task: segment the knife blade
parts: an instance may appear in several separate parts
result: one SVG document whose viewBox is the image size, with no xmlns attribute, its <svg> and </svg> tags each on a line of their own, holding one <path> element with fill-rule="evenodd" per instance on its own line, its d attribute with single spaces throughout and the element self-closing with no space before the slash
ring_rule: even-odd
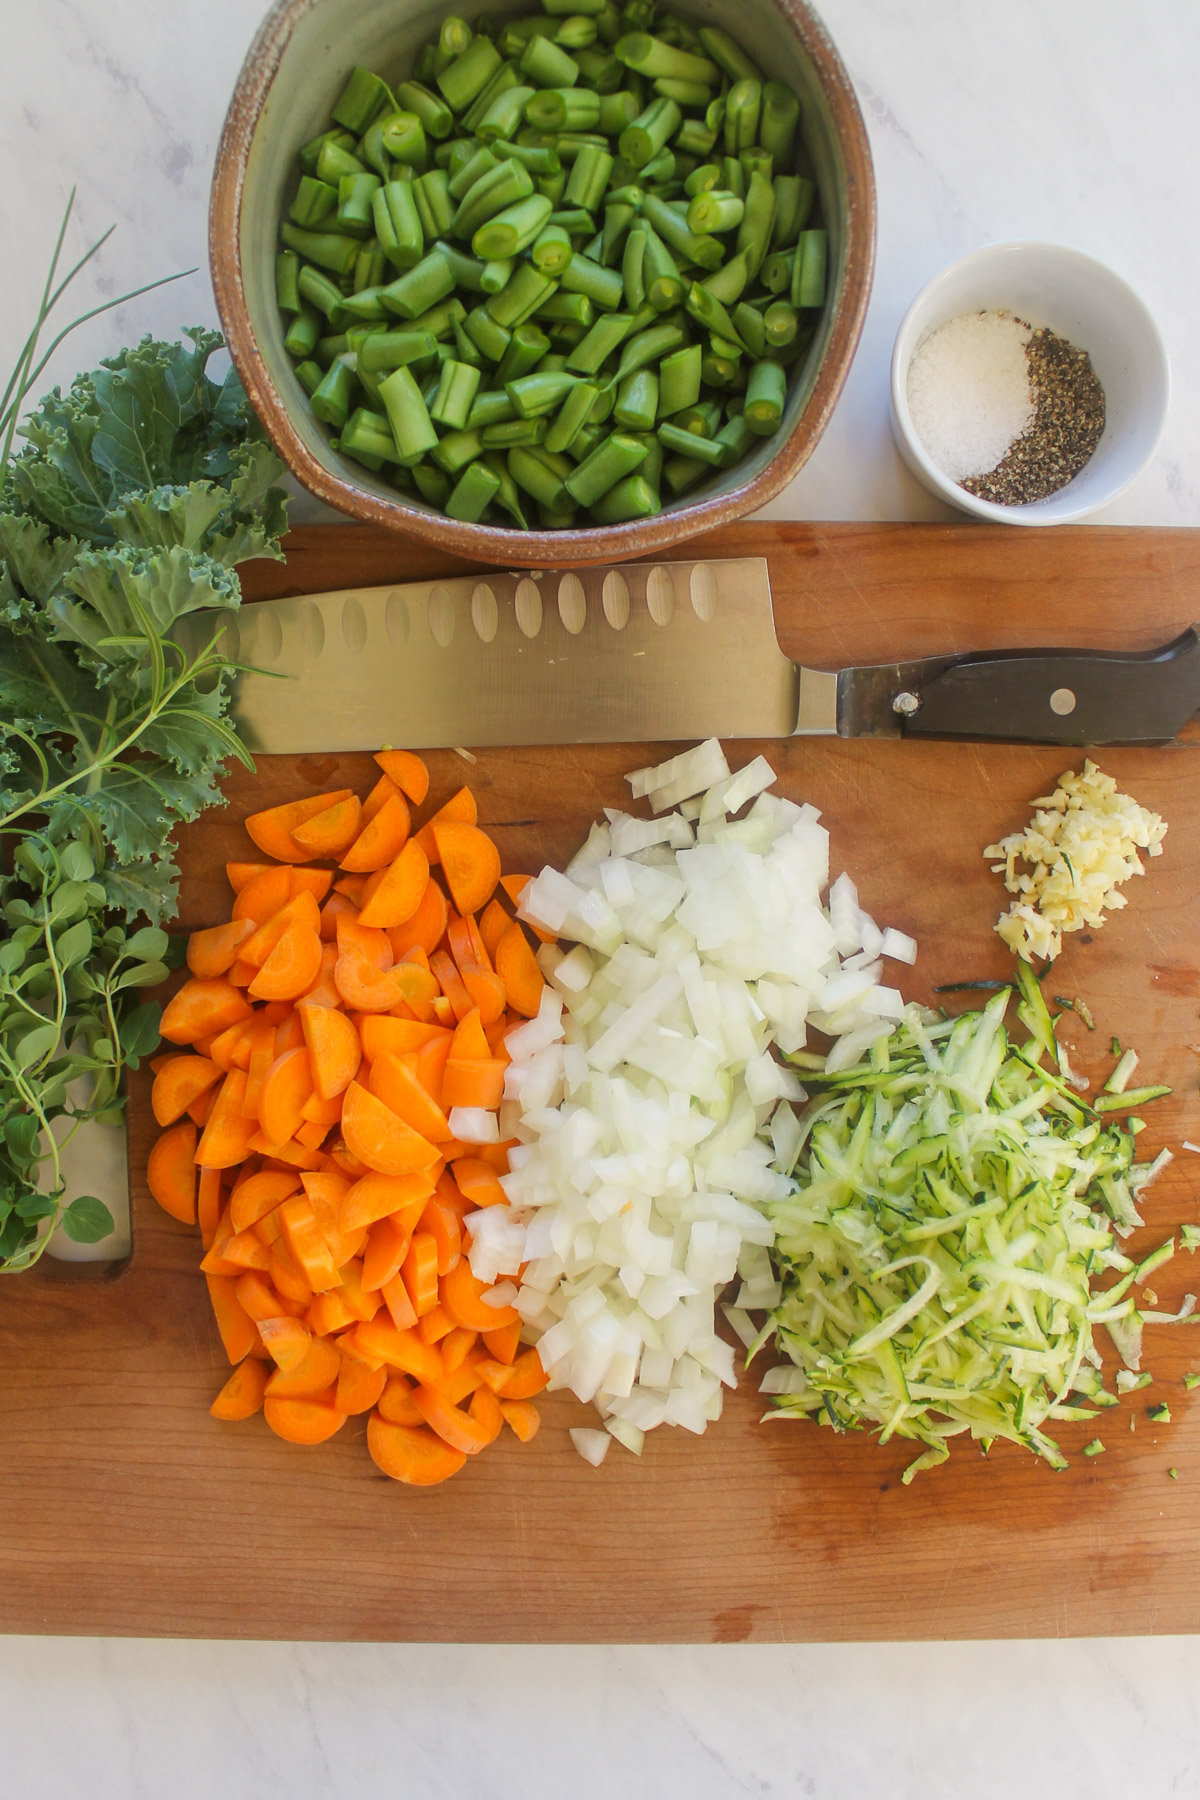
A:
<svg viewBox="0 0 1200 1800">
<path fill-rule="evenodd" d="M 1194 627 L 1160 650 L 1137 654 L 1051 648 L 951 655 L 829 672 L 796 665 L 777 646 L 766 560 L 745 558 L 585 568 L 563 572 L 509 572 L 333 592 L 257 603 L 235 613 L 194 615 L 181 635 L 194 647 L 220 627 L 225 655 L 243 666 L 233 696 L 233 719 L 250 750 L 271 753 L 374 749 L 389 743 L 431 748 L 835 734 L 872 737 L 934 736 L 1064 744 L 1157 743 L 1173 738 L 1200 704 L 1200 637 Z"/>
</svg>

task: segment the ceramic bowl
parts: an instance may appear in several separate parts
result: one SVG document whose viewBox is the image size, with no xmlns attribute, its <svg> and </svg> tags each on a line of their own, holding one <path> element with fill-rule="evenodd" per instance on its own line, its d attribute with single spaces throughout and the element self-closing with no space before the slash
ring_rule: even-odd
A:
<svg viewBox="0 0 1200 1800">
<path fill-rule="evenodd" d="M 305 487 L 344 514 L 411 534 L 469 559 L 548 566 L 603 561 L 650 553 L 761 508 L 799 471 L 822 434 L 845 381 L 863 324 L 873 271 L 875 224 L 874 181 L 866 131 L 848 76 L 817 14 L 802 0 L 701 0 L 686 9 L 697 22 L 724 25 L 765 70 L 796 88 L 830 238 L 830 301 L 798 379 L 793 379 L 782 425 L 738 466 L 647 520 L 617 526 L 528 532 L 454 522 L 338 455 L 312 413 L 283 346 L 283 333 L 273 294 L 278 222 L 292 183 L 297 149 L 324 128 L 348 72 L 358 63 L 399 79 L 454 5 L 422 0 L 277 0 L 256 37 L 237 83 L 218 153 L 210 217 L 210 249 L 218 308 L 232 356 L 252 403 L 284 461 Z M 489 9 L 503 16 L 529 11 L 528 0 Z"/>
<path fill-rule="evenodd" d="M 988 521 L 1026 526 L 1056 525 L 1081 519 L 1114 500 L 1130 486 L 1154 456 L 1164 428 L 1169 401 L 1169 365 L 1163 341 L 1143 301 L 1123 279 L 1101 262 L 1073 248 L 1049 243 L 1015 242 L 981 248 L 948 267 L 918 294 L 899 328 L 891 362 L 891 410 L 895 440 L 910 470 L 931 492 L 966 512 Z M 1004 506 L 976 497 L 941 472 L 918 438 L 908 407 L 906 378 L 915 352 L 933 331 L 961 313 L 1004 309 L 1035 326 L 1047 327 L 1087 352 L 1105 393 L 1105 428 L 1092 458 L 1070 483 L 1044 499 L 1021 506 Z"/>
</svg>

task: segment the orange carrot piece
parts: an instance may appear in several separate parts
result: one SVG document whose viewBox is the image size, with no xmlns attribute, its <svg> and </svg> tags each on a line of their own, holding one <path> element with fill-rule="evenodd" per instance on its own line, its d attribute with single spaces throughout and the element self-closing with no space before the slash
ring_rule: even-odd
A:
<svg viewBox="0 0 1200 1800">
<path fill-rule="evenodd" d="M 440 994 L 433 1003 L 433 1015 L 439 1023 L 452 1028 L 455 1022 L 455 1014 L 450 1001 Z"/>
<path fill-rule="evenodd" d="M 452 1135 L 445 1113 L 434 1102 L 404 1060 L 395 1055 L 385 1054 L 372 1063 L 369 1085 L 371 1093 L 376 1096 L 407 1125 L 431 1143 L 448 1141 Z"/>
<path fill-rule="evenodd" d="M 291 871 L 286 865 L 274 864 L 266 866 L 237 892 L 231 911 L 234 919 L 250 918 L 258 928 L 282 909 L 291 896 Z"/>
<path fill-rule="evenodd" d="M 362 804 L 361 817 L 361 826 L 365 827 L 376 817 L 388 799 L 399 792 L 397 784 L 384 772 L 379 778 Z"/>
<path fill-rule="evenodd" d="M 536 1407 L 528 1400 L 512 1400 L 502 1397 L 499 1402 L 501 1416 L 522 1443 L 527 1443 L 536 1435 L 540 1425 L 540 1416 Z"/>
<path fill-rule="evenodd" d="M 191 1120 L 184 1118 L 173 1124 L 159 1136 L 150 1153 L 147 1174 L 150 1192 L 164 1211 L 184 1225 L 193 1225 L 196 1218 L 196 1169 L 194 1160 L 198 1136 L 197 1128 Z"/>
<path fill-rule="evenodd" d="M 507 1326 L 485 1331 L 482 1335 L 483 1342 L 491 1358 L 503 1365 L 511 1365 L 515 1360 L 520 1343 L 521 1323 L 517 1320 Z"/>
<path fill-rule="evenodd" d="M 253 965 L 239 959 L 232 964 L 227 972 L 227 978 L 232 985 L 241 989 L 247 988 L 257 973 L 257 968 Z"/>
<path fill-rule="evenodd" d="M 284 1314 L 260 1318 L 257 1322 L 260 1338 L 281 1372 L 291 1374 L 303 1367 L 314 1342 L 312 1334 L 298 1318 Z"/>
<path fill-rule="evenodd" d="M 488 904 L 479 921 L 479 929 L 489 956 L 489 961 L 494 963 L 496 949 L 499 942 L 511 923 L 509 916 L 498 900 L 492 899 Z"/>
<path fill-rule="evenodd" d="M 434 1383 L 443 1379 L 443 1365 L 436 1349 L 423 1343 L 415 1330 L 398 1329 L 390 1318 L 381 1312 L 371 1321 L 361 1323 L 354 1328 L 354 1343 L 368 1355 L 396 1368 L 422 1382 Z"/>
<path fill-rule="evenodd" d="M 171 999 L 164 1010 L 160 1026 L 160 1034 L 170 1042 L 194 1044 L 199 1038 L 223 1031 L 247 1018 L 251 1010 L 243 994 L 223 976 L 209 980 L 192 979 L 186 982 Z"/>
<path fill-rule="evenodd" d="M 322 1232 L 312 1205 L 307 1197 L 294 1196 L 280 1206 L 280 1222 L 285 1243 L 302 1276 L 315 1293 L 339 1287 L 339 1276 L 329 1246 Z"/>
<path fill-rule="evenodd" d="M 480 1334 L 456 1326 L 441 1342 L 440 1347 L 445 1373 L 451 1375 L 464 1365 Z"/>
<path fill-rule="evenodd" d="M 247 1068 L 247 1083 L 243 1106 L 244 1116 L 257 1122 L 258 1118 L 262 1087 L 267 1073 L 275 1058 L 276 1027 L 264 1021 L 256 1024 L 252 1027 L 250 1056 Z"/>
<path fill-rule="evenodd" d="M 476 1356 L 472 1361 L 472 1365 L 490 1390 L 498 1395 L 504 1395 L 515 1378 L 513 1368 L 486 1356 Z"/>
<path fill-rule="evenodd" d="M 411 839 L 402 848 L 391 863 L 381 872 L 382 878 L 377 887 L 365 898 L 359 921 L 363 927 L 388 929 L 401 926 L 414 917 L 419 909 L 429 883 L 429 865 L 421 846 Z"/>
<path fill-rule="evenodd" d="M 289 898 L 284 905 L 259 925 L 241 949 L 239 960 L 261 969 L 284 934 L 293 924 L 301 923 L 320 933 L 320 909 L 314 896 L 305 889 Z"/>
<path fill-rule="evenodd" d="M 337 1292 L 356 1321 L 365 1322 L 373 1318 L 384 1303 L 379 1291 L 368 1291 L 363 1284 L 364 1262 L 356 1255 L 339 1266 L 341 1284 Z M 365 1249 L 367 1235 L 364 1231 L 363 1237 Z"/>
<path fill-rule="evenodd" d="M 450 1035 L 444 1032 L 439 1039 L 427 1044 L 416 1054 L 416 1078 L 437 1106 L 444 1112 L 443 1099 L 444 1075 L 451 1045 Z"/>
<path fill-rule="evenodd" d="M 225 1074 L 236 1067 L 248 1071 L 255 1022 L 252 1016 L 217 1034 L 210 1042 L 209 1057 Z"/>
<path fill-rule="evenodd" d="M 549 1378 L 541 1363 L 536 1348 L 531 1348 L 516 1358 L 513 1365 L 514 1377 L 505 1392 L 505 1398 L 509 1400 L 521 1400 L 528 1399 L 543 1391 L 548 1384 Z"/>
<path fill-rule="evenodd" d="M 258 1340 L 254 1321 L 248 1315 L 238 1299 L 234 1282 L 226 1277 L 207 1275 L 206 1280 L 209 1296 L 222 1342 L 229 1360 L 233 1364 L 238 1364 L 247 1356 Z"/>
<path fill-rule="evenodd" d="M 231 887 L 236 895 L 257 876 L 268 871 L 273 865 L 265 863 L 249 862 L 226 862 L 225 867 L 227 878 Z"/>
<path fill-rule="evenodd" d="M 507 1203 L 507 1196 L 500 1184 L 495 1170 L 481 1158 L 471 1156 L 457 1159 L 452 1166 L 452 1175 L 463 1197 L 475 1208 Z"/>
<path fill-rule="evenodd" d="M 386 1368 L 371 1369 L 361 1358 L 343 1351 L 340 1361 L 335 1403 L 338 1410 L 350 1416 L 370 1412 L 380 1400 L 388 1380 Z"/>
<path fill-rule="evenodd" d="M 333 879 L 333 871 L 311 867 L 291 866 L 290 872 L 289 898 L 293 898 L 302 892 L 310 893 L 319 908 L 329 894 Z"/>
<path fill-rule="evenodd" d="M 435 1192 L 424 1208 L 419 1224 L 420 1231 L 432 1237 L 436 1248 L 437 1272 L 439 1277 L 448 1273 L 458 1262 L 462 1253 L 462 1228 L 457 1210 L 449 1205 Z"/>
<path fill-rule="evenodd" d="M 362 807 L 357 795 L 351 794 L 344 800 L 316 814 L 293 828 L 291 834 L 293 840 L 308 856 L 322 858 L 336 858 L 353 843 L 360 830 Z"/>
<path fill-rule="evenodd" d="M 236 1266 L 240 1270 L 250 1270 L 265 1274 L 269 1273 L 269 1249 L 252 1230 L 233 1234 L 222 1244 L 220 1254 L 225 1263 Z"/>
<path fill-rule="evenodd" d="M 441 860 L 434 834 L 435 826 L 453 822 L 475 825 L 477 821 L 477 806 L 471 790 L 464 786 L 446 802 L 440 810 L 432 816 L 416 835 L 431 864 Z"/>
<path fill-rule="evenodd" d="M 266 1386 L 266 1397 L 291 1398 L 313 1398 L 338 1381 L 340 1358 L 337 1347 L 324 1337 L 308 1334 L 308 1344 L 299 1362 L 286 1368 L 281 1362 L 269 1377 Z M 275 1351 L 272 1341 L 265 1334 L 264 1325 L 270 1326 L 272 1322 L 260 1322 L 259 1330 L 274 1357 Z"/>
<path fill-rule="evenodd" d="M 314 1301 L 313 1290 L 301 1274 L 284 1240 L 281 1236 L 270 1248 L 270 1261 L 269 1270 L 272 1282 L 279 1295 L 299 1308 L 309 1308 Z"/>
<path fill-rule="evenodd" d="M 449 1056 L 458 1061 L 490 1060 L 492 1054 L 477 1009 L 473 1009 L 459 1023 L 454 1033 Z"/>
<path fill-rule="evenodd" d="M 372 872 L 386 867 L 398 857 L 409 836 L 411 825 L 409 810 L 403 795 L 398 792 L 388 798 L 379 811 L 363 829 L 341 858 L 341 867 L 349 873 Z"/>
<path fill-rule="evenodd" d="M 412 1233 L 411 1229 L 399 1222 L 396 1215 L 387 1215 L 375 1221 L 370 1227 L 362 1265 L 361 1281 L 366 1292 L 377 1291 L 398 1274 L 407 1255 Z"/>
<path fill-rule="evenodd" d="M 455 1107 L 484 1108 L 493 1112 L 499 1107 L 503 1096 L 506 1065 L 493 1059 L 461 1060 L 450 1058 L 446 1063 L 442 1091 L 443 1103 L 447 1111 Z"/>
<path fill-rule="evenodd" d="M 412 1399 L 413 1385 L 404 1375 L 388 1370 L 385 1365 L 380 1365 L 385 1377 L 385 1386 L 377 1404 L 380 1417 L 390 1423 L 413 1427 L 422 1427 L 423 1421 Z"/>
<path fill-rule="evenodd" d="M 455 1021 L 460 1022 L 472 1012 L 478 1010 L 463 983 L 456 965 L 451 957 L 443 952 L 435 952 L 430 958 L 430 968 L 450 1005 Z"/>
<path fill-rule="evenodd" d="M 485 1028 L 495 1023 L 504 1015 L 506 1008 L 506 991 L 502 979 L 494 973 L 468 967 L 461 971 L 462 982 L 474 1006 L 480 1013 L 482 1023 Z"/>
<path fill-rule="evenodd" d="M 298 1127 L 293 1141 L 304 1149 L 314 1152 L 319 1152 L 330 1130 L 329 1126 L 309 1121 L 305 1121 Z"/>
<path fill-rule="evenodd" d="M 351 1154 L 378 1173 L 396 1176 L 415 1173 L 439 1160 L 435 1147 L 405 1123 L 368 1089 L 355 1080 L 346 1089 L 342 1118 L 342 1135 Z"/>
<path fill-rule="evenodd" d="M 363 1016 L 357 1023 L 361 1038 L 363 1053 L 371 1062 L 386 1054 L 401 1055 L 422 1050 L 427 1044 L 443 1039 L 449 1044 L 450 1035 L 443 1027 L 433 1024 L 372 1014 Z"/>
<path fill-rule="evenodd" d="M 445 934 L 449 913 L 449 904 L 441 887 L 434 879 L 429 879 L 416 910 L 408 920 L 389 929 L 389 936 L 395 957 L 398 961 L 412 949 L 419 948 L 430 954 L 437 948 Z"/>
<path fill-rule="evenodd" d="M 221 1171 L 214 1169 L 200 1169 L 198 1173 L 197 1198 L 197 1220 L 201 1235 L 202 1246 L 206 1251 L 212 1243 L 221 1212 L 222 1202 Z"/>
<path fill-rule="evenodd" d="M 222 925 L 192 933 L 189 938 L 186 955 L 187 964 L 193 975 L 199 979 L 215 979 L 225 974 L 237 958 L 240 948 L 253 934 L 255 927 L 250 919 L 238 919 Z"/>
<path fill-rule="evenodd" d="M 465 1455 L 453 1449 L 424 1427 L 413 1428 L 383 1419 L 377 1409 L 368 1420 L 367 1437 L 368 1451 L 376 1465 L 388 1476 L 409 1485 L 425 1487 L 436 1485 L 458 1473 L 465 1463 Z"/>
<path fill-rule="evenodd" d="M 484 1446 L 495 1441 L 503 1428 L 504 1418 L 500 1400 L 487 1384 L 481 1386 L 473 1393 L 468 1410 L 468 1416 L 485 1435 Z"/>
<path fill-rule="evenodd" d="M 199 1167 L 220 1169 L 235 1166 L 245 1159 L 254 1131 L 254 1122 L 245 1118 L 242 1111 L 246 1086 L 246 1075 L 236 1068 L 225 1076 L 195 1151 L 195 1162 Z"/>
<path fill-rule="evenodd" d="M 436 1344 L 457 1329 L 439 1304 L 435 1305 L 432 1309 L 420 1317 L 417 1328 L 422 1340 L 428 1344 Z"/>
<path fill-rule="evenodd" d="M 435 1182 L 431 1173 L 418 1173 L 396 1177 L 379 1174 L 372 1171 L 358 1179 L 342 1201 L 339 1211 L 339 1228 L 344 1232 L 375 1224 L 379 1220 L 401 1213 L 412 1216 L 413 1227 L 430 1194 L 434 1191 Z"/>
<path fill-rule="evenodd" d="M 448 919 L 446 934 L 447 946 L 461 972 L 470 968 L 490 973 L 492 966 L 490 956 L 475 919 L 469 915 L 465 917 L 453 912 Z"/>
<path fill-rule="evenodd" d="M 415 806 L 423 805 L 427 795 L 429 784 L 429 772 L 423 760 L 412 751 L 388 749 L 375 753 L 374 759 L 385 773 Z"/>
<path fill-rule="evenodd" d="M 255 980 L 250 984 L 249 993 L 255 998 L 265 1000 L 297 999 L 314 984 L 320 971 L 322 959 L 322 948 L 318 930 L 298 922 L 287 928 L 270 954 Z"/>
<path fill-rule="evenodd" d="M 245 1271 L 235 1280 L 235 1289 L 239 1302 L 250 1317 L 258 1323 L 265 1319 L 287 1318 L 295 1319 L 301 1309 L 297 1304 L 287 1300 L 278 1293 L 268 1278 L 258 1271 Z"/>
<path fill-rule="evenodd" d="M 322 1100 L 331 1100 L 344 1092 L 358 1071 L 362 1054 L 360 1041 L 354 1025 L 344 1013 L 323 1006 L 303 1005 L 298 1008 L 306 1041 L 315 1091 Z"/>
<path fill-rule="evenodd" d="M 490 1441 L 486 1426 L 448 1401 L 444 1393 L 420 1383 L 413 1392 L 414 1403 L 428 1427 L 450 1447 L 467 1455 L 477 1454 Z"/>
<path fill-rule="evenodd" d="M 320 1338 L 329 1337 L 344 1330 L 355 1322 L 354 1316 L 338 1291 L 326 1290 L 314 1296 L 305 1314 L 305 1322 L 314 1335 Z"/>
<path fill-rule="evenodd" d="M 281 1241 L 281 1228 L 278 1217 L 278 1208 L 276 1207 L 259 1219 L 249 1228 L 256 1238 L 270 1250 Z"/>
<path fill-rule="evenodd" d="M 545 982 L 544 977 L 520 925 L 514 921 L 498 944 L 495 958 L 496 972 L 504 983 L 510 1008 L 531 1019 L 537 1014 Z"/>
<path fill-rule="evenodd" d="M 435 1237 L 427 1230 L 421 1229 L 414 1232 L 401 1272 L 413 1306 L 418 1318 L 433 1310 L 439 1300 L 438 1275 L 438 1247 Z M 452 1324 L 461 1323 L 459 1319 L 453 1319 Z"/>
<path fill-rule="evenodd" d="M 244 821 L 245 827 L 254 844 L 265 854 L 283 863 L 301 863 L 308 860 L 308 853 L 291 835 L 295 828 L 352 796 L 350 789 L 342 789 L 325 794 L 310 796 L 250 815 Z"/>
<path fill-rule="evenodd" d="M 324 943 L 336 944 L 338 918 L 345 917 L 351 922 L 357 921 L 359 910 L 358 906 L 345 895 L 336 891 L 328 897 L 321 911 L 320 934 Z"/>
<path fill-rule="evenodd" d="M 482 909 L 492 897 L 500 877 L 501 867 L 499 853 L 491 839 L 475 825 L 447 820 L 435 821 L 431 826 L 440 860 L 457 910 L 462 915 L 472 914 Z"/>
<path fill-rule="evenodd" d="M 487 1289 L 473 1276 L 468 1259 L 462 1258 L 439 1282 L 439 1300 L 456 1324 L 466 1329 L 491 1330 L 518 1319 L 520 1315 L 510 1306 L 494 1307 L 481 1298 Z"/>
<path fill-rule="evenodd" d="M 260 1016 L 275 1024 L 276 1030 L 275 1050 L 277 1059 L 289 1050 L 302 1047 L 304 1042 L 301 1018 L 296 1010 L 284 1002 L 274 1002 L 263 1008 Z"/>
<path fill-rule="evenodd" d="M 263 1079 L 259 1104 L 259 1119 L 263 1135 L 269 1143 L 282 1144 L 291 1139 L 302 1122 L 303 1108 L 313 1091 L 313 1082 L 308 1050 L 300 1046 L 276 1056 Z"/>
<path fill-rule="evenodd" d="M 211 1059 L 190 1055 L 168 1057 L 156 1074 L 151 1093 L 151 1106 L 156 1122 L 163 1127 L 171 1125 L 184 1114 L 193 1102 L 219 1081 L 222 1072 Z"/>
<path fill-rule="evenodd" d="M 381 1284 L 379 1291 L 391 1320 L 397 1330 L 406 1331 L 418 1325 L 418 1316 L 401 1273 L 397 1273 Z"/>
<path fill-rule="evenodd" d="M 307 991 L 296 999 L 297 1008 L 307 1005 L 336 1009 L 341 1008 L 342 1000 L 336 986 L 335 975 L 338 952 L 335 944 L 321 940 L 321 961 L 316 980 Z"/>
<path fill-rule="evenodd" d="M 314 1092 L 305 1103 L 302 1113 L 304 1123 L 314 1123 L 328 1128 L 340 1122 L 342 1108 L 342 1096 L 338 1094 L 328 1100 L 322 1099 Z"/>
<path fill-rule="evenodd" d="M 262 1407 L 267 1377 L 266 1364 L 253 1358 L 248 1358 L 237 1365 L 209 1408 L 211 1416 L 224 1422 L 240 1421 L 255 1415 Z"/>
<path fill-rule="evenodd" d="M 346 1415 L 337 1409 L 332 1396 L 336 1391 L 331 1389 L 328 1397 L 303 1399 L 265 1398 L 263 1410 L 266 1423 L 277 1436 L 292 1444 L 314 1446 L 327 1441 L 345 1424 Z"/>
<path fill-rule="evenodd" d="M 236 1188 L 230 1200 L 230 1217 L 234 1231 L 241 1232 L 251 1228 L 300 1189 L 300 1176 L 293 1171 L 273 1170 L 261 1170 Z"/>
</svg>

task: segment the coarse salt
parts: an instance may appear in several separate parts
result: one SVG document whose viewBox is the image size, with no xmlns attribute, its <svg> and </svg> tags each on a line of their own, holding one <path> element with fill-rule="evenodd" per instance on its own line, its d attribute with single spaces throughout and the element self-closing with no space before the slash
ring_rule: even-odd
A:
<svg viewBox="0 0 1200 1800">
<path fill-rule="evenodd" d="M 1036 406 L 1025 349 L 1032 329 L 1008 312 L 992 310 L 958 315 L 932 332 L 917 348 L 907 374 L 907 399 L 913 425 L 926 452 L 949 479 L 957 482 L 992 471 L 1015 441 L 1033 424 Z"/>
</svg>

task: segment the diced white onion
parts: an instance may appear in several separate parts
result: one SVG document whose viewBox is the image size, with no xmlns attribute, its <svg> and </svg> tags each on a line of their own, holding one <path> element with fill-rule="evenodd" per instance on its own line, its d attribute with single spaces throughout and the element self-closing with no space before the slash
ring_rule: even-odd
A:
<svg viewBox="0 0 1200 1800">
<path fill-rule="evenodd" d="M 453 1137 L 464 1143 L 483 1144 L 496 1143 L 500 1141 L 496 1114 L 482 1107 L 453 1107 L 448 1116 L 449 1127 Z"/>
<path fill-rule="evenodd" d="M 607 1431 L 585 1428 L 570 1428 L 569 1435 L 574 1447 L 581 1457 L 593 1466 L 598 1467 L 603 1461 L 613 1440 Z"/>
</svg>

